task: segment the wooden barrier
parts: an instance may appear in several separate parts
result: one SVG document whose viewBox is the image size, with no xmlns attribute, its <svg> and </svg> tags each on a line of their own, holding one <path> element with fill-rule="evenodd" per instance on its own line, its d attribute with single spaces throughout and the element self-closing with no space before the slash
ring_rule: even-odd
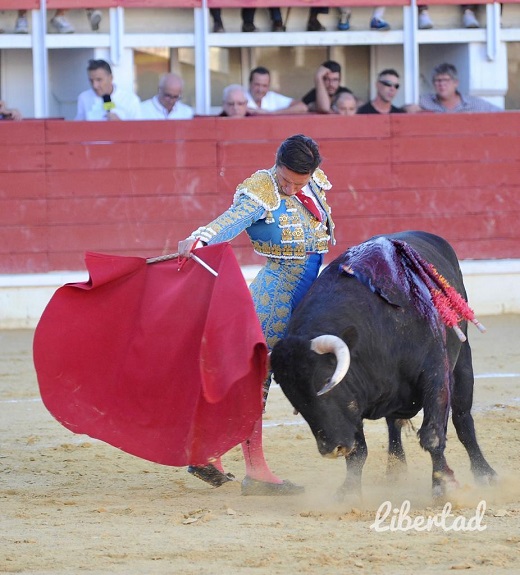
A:
<svg viewBox="0 0 520 575">
<path fill-rule="evenodd" d="M 237 119 L 206 117 L 186 121 L 126 122 L 122 123 L 46 121 L 0 122 L 0 273 L 27 273 L 83 269 L 84 252 L 90 250 L 124 255 L 155 256 L 176 251 L 177 241 L 230 206 L 235 186 L 255 170 L 272 166 L 278 143 L 291 134 L 304 132 L 319 141 L 324 169 L 334 186 L 328 195 L 335 219 L 338 244 L 327 258 L 375 234 L 418 228 L 442 235 L 452 243 L 461 259 L 520 258 L 520 146 L 520 114 L 509 112 L 499 114 L 356 116 L 284 116 Z M 245 233 L 232 241 L 240 264 L 261 263 L 261 258 L 253 254 Z"/>
</svg>

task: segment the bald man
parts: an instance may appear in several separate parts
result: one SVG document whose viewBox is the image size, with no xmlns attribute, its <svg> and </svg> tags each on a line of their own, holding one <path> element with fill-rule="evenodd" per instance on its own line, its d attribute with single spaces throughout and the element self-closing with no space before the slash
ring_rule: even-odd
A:
<svg viewBox="0 0 520 575">
<path fill-rule="evenodd" d="M 157 95 L 141 103 L 141 119 L 146 120 L 156 120 L 165 119 L 169 120 L 188 119 L 192 119 L 194 114 L 193 109 L 181 101 L 184 87 L 184 83 L 182 79 L 179 75 L 172 73 L 162 75 L 159 82 Z"/>
<path fill-rule="evenodd" d="M 341 92 L 336 98 L 331 107 L 333 112 L 342 115 L 355 115 L 357 111 L 357 101 L 355 97 L 352 93 L 346 92 Z"/>
</svg>

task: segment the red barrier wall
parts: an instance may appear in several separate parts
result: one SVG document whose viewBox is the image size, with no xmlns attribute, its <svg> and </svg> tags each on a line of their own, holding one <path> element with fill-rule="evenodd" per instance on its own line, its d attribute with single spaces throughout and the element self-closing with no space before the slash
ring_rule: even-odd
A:
<svg viewBox="0 0 520 575">
<path fill-rule="evenodd" d="M 497 114 L 357 116 L 254 117 L 242 119 L 198 118 L 187 121 L 127 122 L 115 123 L 48 121 L 0 122 L 0 273 L 24 273 L 84 269 L 83 258 L 86 250 L 126 255 L 153 256 L 176 251 L 177 241 L 230 206 L 236 185 L 255 170 L 272 166 L 277 145 L 287 136 L 303 132 L 319 141 L 324 169 L 334 186 L 328 195 L 335 219 L 338 244 L 328 258 L 372 235 L 408 229 L 421 229 L 442 235 L 452 243 L 461 259 L 520 258 L 520 114 L 513 112 Z M 232 243 L 241 264 L 259 263 L 262 259 L 254 254 L 244 233 Z"/>
</svg>

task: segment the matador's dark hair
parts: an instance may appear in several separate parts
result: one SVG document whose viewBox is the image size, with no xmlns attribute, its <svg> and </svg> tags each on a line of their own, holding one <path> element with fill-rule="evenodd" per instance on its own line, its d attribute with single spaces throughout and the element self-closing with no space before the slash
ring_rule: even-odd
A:
<svg viewBox="0 0 520 575">
<path fill-rule="evenodd" d="M 280 145 L 276 154 L 276 166 L 283 166 L 296 173 L 301 174 L 312 174 L 319 166 L 322 160 L 317 143 L 313 139 L 302 134 L 297 134 L 288 138 Z"/>
</svg>

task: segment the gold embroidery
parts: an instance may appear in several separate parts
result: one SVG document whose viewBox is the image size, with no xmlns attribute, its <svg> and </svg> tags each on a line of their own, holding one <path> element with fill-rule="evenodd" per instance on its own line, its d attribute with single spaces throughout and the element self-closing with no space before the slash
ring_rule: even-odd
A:
<svg viewBox="0 0 520 575">
<path fill-rule="evenodd" d="M 281 214 L 279 218 L 279 222 L 281 227 L 285 227 L 289 225 L 289 215 L 287 214 Z"/>
<path fill-rule="evenodd" d="M 259 170 L 236 187 L 236 195 L 244 194 L 254 199 L 269 211 L 276 210 L 280 205 L 280 197 L 272 175 L 266 170 Z"/>
<path fill-rule="evenodd" d="M 331 189 L 332 186 L 328 180 L 324 172 L 319 168 L 317 168 L 314 172 L 312 176 L 313 181 L 322 189 L 327 190 Z"/>
</svg>

